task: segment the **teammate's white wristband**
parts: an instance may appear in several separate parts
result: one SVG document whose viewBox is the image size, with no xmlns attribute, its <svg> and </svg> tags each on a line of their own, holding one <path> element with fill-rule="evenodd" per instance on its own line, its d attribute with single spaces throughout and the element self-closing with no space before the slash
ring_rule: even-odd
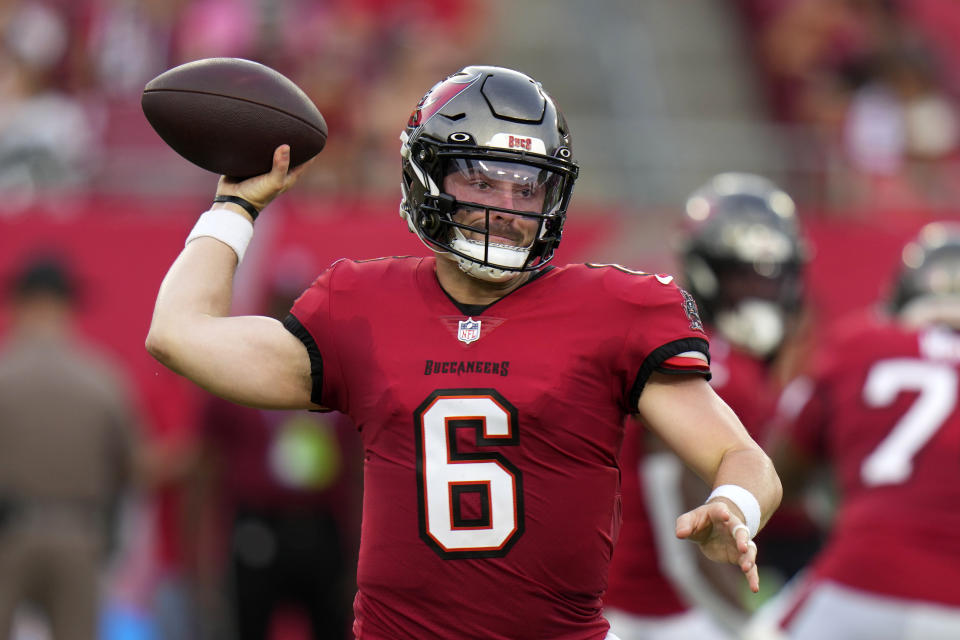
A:
<svg viewBox="0 0 960 640">
<path fill-rule="evenodd" d="M 212 209 L 203 213 L 186 239 L 185 245 L 200 237 L 212 237 L 231 247 L 237 255 L 238 263 L 242 260 L 246 250 L 253 236 L 253 225 L 247 218 L 240 214 L 226 209 Z"/>
<path fill-rule="evenodd" d="M 759 529 L 761 517 L 761 512 L 759 504 L 754 495 L 746 489 L 738 485 L 730 484 L 725 484 L 715 488 L 708 497 L 706 503 L 714 498 L 721 497 L 727 498 L 737 506 L 743 514 L 750 538 L 751 539 L 756 535 Z"/>
</svg>

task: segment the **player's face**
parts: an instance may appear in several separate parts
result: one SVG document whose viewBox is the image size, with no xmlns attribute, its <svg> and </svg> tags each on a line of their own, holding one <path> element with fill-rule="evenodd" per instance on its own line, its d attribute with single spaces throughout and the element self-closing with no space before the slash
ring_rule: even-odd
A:
<svg viewBox="0 0 960 640">
<path fill-rule="evenodd" d="M 749 264 L 737 264 L 728 266 L 719 273 L 720 281 L 720 297 L 723 304 L 733 305 L 746 298 L 751 298 L 774 301 L 781 300 L 784 282 L 781 276 L 783 268 L 781 265 L 767 264 L 756 266 Z"/>
<path fill-rule="evenodd" d="M 508 213 L 506 210 L 540 214 L 543 210 L 547 189 L 537 170 L 527 166 L 505 162 L 495 162 L 480 160 L 459 160 L 451 164 L 450 171 L 444 179 L 443 190 L 457 199 L 458 208 L 454 217 L 455 221 L 476 229 L 487 228 L 487 212 L 489 207 L 489 233 L 491 242 L 516 246 L 529 246 L 535 238 L 539 228 L 539 218 Z M 483 241 L 483 234 L 464 229 L 464 234 L 470 239 Z M 468 203 L 481 205 L 477 207 L 463 206 Z"/>
</svg>

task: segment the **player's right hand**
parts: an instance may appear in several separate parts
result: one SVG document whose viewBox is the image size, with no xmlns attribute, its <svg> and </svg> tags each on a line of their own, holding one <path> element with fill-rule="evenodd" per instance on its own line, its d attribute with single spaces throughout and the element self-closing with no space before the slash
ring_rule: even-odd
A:
<svg viewBox="0 0 960 640">
<path fill-rule="evenodd" d="M 231 180 L 228 176 L 221 176 L 217 188 L 216 195 L 228 195 L 240 197 L 246 200 L 262 211 L 271 201 L 294 185 L 316 158 L 310 160 L 291 170 L 289 166 L 290 162 L 290 146 L 285 144 L 280 146 L 274 151 L 272 168 L 270 172 L 240 181 Z"/>
</svg>

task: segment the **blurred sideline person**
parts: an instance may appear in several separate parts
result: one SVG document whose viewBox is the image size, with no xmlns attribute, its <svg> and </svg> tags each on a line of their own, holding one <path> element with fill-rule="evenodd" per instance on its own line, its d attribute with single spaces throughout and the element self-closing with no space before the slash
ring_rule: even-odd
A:
<svg viewBox="0 0 960 640">
<path fill-rule="evenodd" d="M 112 517 L 133 473 L 135 441 L 139 427 L 121 372 L 100 352 L 73 336 L 73 312 L 77 294 L 76 284 L 64 260 L 51 254 L 29 258 L 15 278 L 11 290 L 12 329 L 0 352 L 0 636 L 10 637 L 13 616 L 20 605 L 30 605 L 47 620 L 54 640 L 92 640 L 97 637 L 101 577 L 113 531 Z"/>
<path fill-rule="evenodd" d="M 358 426 L 365 446 L 364 503 L 354 630 L 357 638 L 493 638 L 542 637 L 599 640 L 610 636 L 600 607 L 619 519 L 617 456 L 626 415 L 635 412 L 716 491 L 710 500 L 676 519 L 676 536 L 696 542 L 711 559 L 738 564 L 754 592 L 759 589 L 752 538 L 778 505 L 781 489 L 770 460 L 708 384 L 708 344 L 693 303 L 669 279 L 602 265 L 551 266 L 577 172 L 565 119 L 539 83 L 519 72 L 497 67 L 469 66 L 436 84 L 418 104 L 402 134 L 402 218 L 435 255 L 336 261 L 302 294 L 285 320 L 228 316 L 233 274 L 252 235 L 254 214 L 295 183 L 307 166 L 289 170 L 289 146 L 277 147 L 272 172 L 238 183 L 221 178 L 214 208 L 204 213 L 160 287 L 146 348 L 161 362 L 227 400 L 259 407 L 342 411 Z"/>
<path fill-rule="evenodd" d="M 210 395 L 201 409 L 197 512 L 192 521 L 202 523 L 198 532 L 201 560 L 218 559 L 206 580 L 215 591 L 224 585 L 229 602 L 228 633 L 239 640 L 267 640 L 280 608 L 291 606 L 306 619 L 314 639 L 343 640 L 348 637 L 356 562 L 356 538 L 359 530 L 360 450 L 357 432 L 342 415 L 299 411 L 269 411 L 240 406 Z M 288 249 L 271 261 L 272 277 L 268 279 L 265 312 L 282 320 L 303 288 L 309 285 L 315 272 L 304 269 L 313 262 L 302 252 Z"/>
<path fill-rule="evenodd" d="M 770 416 L 779 390 L 775 367 L 782 346 L 796 328 L 801 307 L 804 252 L 793 200 L 770 180 L 757 175 L 731 172 L 717 175 L 692 194 L 686 201 L 682 241 L 678 253 L 685 287 L 695 299 L 711 343 L 711 386 L 727 402 L 756 439 Z M 748 620 L 742 591 L 724 566 L 705 562 L 673 537 L 673 515 L 701 502 L 710 490 L 636 420 L 629 420 L 622 457 L 624 522 L 612 563 L 605 612 L 613 631 L 623 640 L 734 637 Z"/>
<path fill-rule="evenodd" d="M 793 395 L 794 413 L 778 426 L 772 450 L 785 476 L 785 486 L 794 492 L 818 463 L 829 465 L 841 496 L 829 540 L 790 600 L 769 605 L 785 612 L 780 623 L 790 640 L 822 640 L 864 638 L 875 640 L 941 640 L 960 638 L 960 513 L 960 409 L 958 403 L 960 368 L 960 225 L 952 221 L 927 224 L 904 249 L 902 265 L 888 312 L 863 313 L 841 322 L 826 340 L 810 376 L 799 378 L 784 392 Z"/>
</svg>

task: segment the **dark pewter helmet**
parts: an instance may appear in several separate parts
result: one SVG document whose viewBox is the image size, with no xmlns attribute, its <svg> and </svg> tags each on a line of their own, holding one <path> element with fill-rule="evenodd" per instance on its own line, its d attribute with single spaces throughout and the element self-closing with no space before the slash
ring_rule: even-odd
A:
<svg viewBox="0 0 960 640">
<path fill-rule="evenodd" d="M 464 272 L 483 280 L 499 280 L 517 273 L 542 269 L 553 257 L 559 243 L 578 168 L 572 156 L 568 126 L 557 105 L 536 80 L 514 70 L 490 66 L 468 66 L 438 83 L 420 100 L 401 136 L 402 173 L 400 214 L 422 241 L 435 251 L 452 255 Z M 544 196 L 539 212 L 508 209 L 477 202 L 459 202 L 444 190 L 444 178 L 455 171 L 522 179 L 536 186 L 537 193 Z M 538 230 L 532 244 L 522 247 L 499 244 L 490 237 L 490 218 L 498 212 L 537 220 Z M 483 226 L 468 226 L 454 219 L 457 212 L 466 208 L 485 211 Z"/>
</svg>

